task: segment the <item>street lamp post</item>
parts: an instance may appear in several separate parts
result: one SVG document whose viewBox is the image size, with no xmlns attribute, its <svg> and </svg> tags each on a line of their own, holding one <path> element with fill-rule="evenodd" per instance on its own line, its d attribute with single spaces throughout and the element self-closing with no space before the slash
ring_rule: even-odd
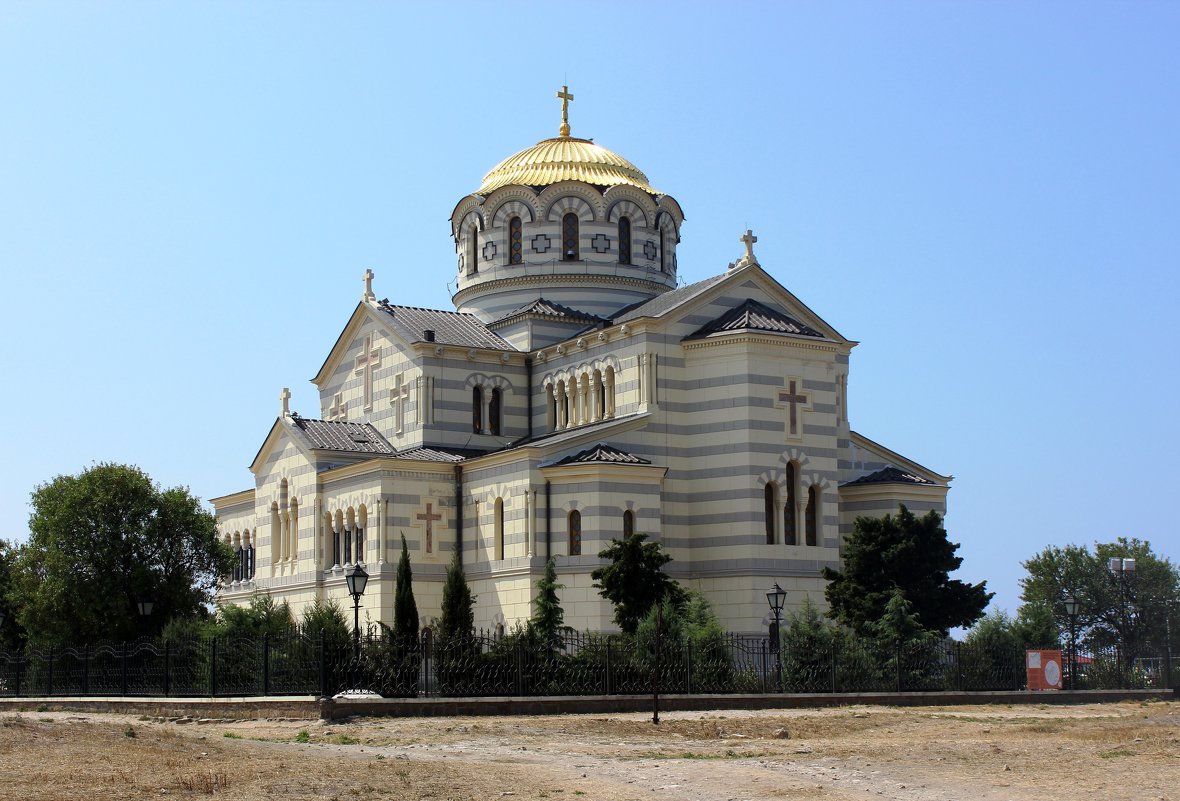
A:
<svg viewBox="0 0 1180 801">
<path fill-rule="evenodd" d="M 144 595 L 137 600 L 137 609 L 140 617 L 141 625 L 141 632 L 146 632 L 148 619 L 152 613 L 154 607 L 154 603 L 150 596 Z"/>
<path fill-rule="evenodd" d="M 1121 650 L 1116 642 L 1116 665 L 1121 685 L 1123 674 L 1123 663 L 1129 656 L 1132 623 L 1127 608 L 1128 583 L 1135 577 L 1136 565 L 1136 558 L 1110 557 L 1108 561 L 1108 570 L 1118 589 L 1120 608 L 1120 618 L 1123 625 Z"/>
<path fill-rule="evenodd" d="M 346 583 L 347 589 L 354 602 L 354 658 L 359 661 L 360 651 L 359 622 L 359 608 L 360 598 L 364 594 L 369 576 L 361 564 L 357 562 L 346 570 Z"/>
<path fill-rule="evenodd" d="M 766 593 L 768 603 L 774 615 L 774 619 L 770 633 L 770 648 L 774 656 L 776 668 L 776 686 L 778 692 L 782 693 L 782 675 L 780 651 L 780 637 L 781 615 L 785 602 L 787 594 L 776 582 L 773 589 Z"/>
<path fill-rule="evenodd" d="M 1075 596 L 1070 595 L 1065 597 L 1064 602 L 1065 611 L 1069 619 L 1070 625 L 1070 690 L 1076 690 L 1076 673 L 1077 669 L 1076 646 L 1076 619 L 1078 612 L 1079 604 Z"/>
</svg>

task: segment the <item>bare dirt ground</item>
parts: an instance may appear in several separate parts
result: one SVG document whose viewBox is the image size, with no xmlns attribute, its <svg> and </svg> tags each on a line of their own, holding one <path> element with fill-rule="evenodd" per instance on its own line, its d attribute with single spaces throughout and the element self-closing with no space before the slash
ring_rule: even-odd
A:
<svg viewBox="0 0 1180 801">
<path fill-rule="evenodd" d="M 264 799 L 431 799 L 561 799 L 568 801 L 794 799 L 886 799 L 1000 801 L 1122 801 L 1180 801 L 1180 703 L 1171 701 L 1073 706 L 846 707 L 816 710 L 683 712 L 663 714 L 658 727 L 645 714 L 355 720 L 345 723 L 262 721 L 181 724 L 113 714 L 34 712 L 0 714 L 0 799 L 40 800 L 181 798 Z"/>
</svg>

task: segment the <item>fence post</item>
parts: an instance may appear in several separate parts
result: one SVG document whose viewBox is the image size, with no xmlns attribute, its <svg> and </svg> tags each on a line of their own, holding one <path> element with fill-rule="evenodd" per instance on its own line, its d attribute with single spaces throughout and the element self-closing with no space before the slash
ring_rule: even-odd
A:
<svg viewBox="0 0 1180 801">
<path fill-rule="evenodd" d="M 834 636 L 831 643 L 831 691 L 834 695 L 838 693 L 838 658 L 837 654 L 838 642 Z"/>
<path fill-rule="evenodd" d="M 962 660 L 962 643 L 956 642 L 955 647 L 956 683 L 956 687 L 959 692 L 964 692 L 964 676 Z"/>
<path fill-rule="evenodd" d="M 22 669 L 24 662 L 24 652 L 18 650 L 16 660 L 15 696 L 21 696 L 21 689 Z"/>
<path fill-rule="evenodd" d="M 51 644 L 48 649 L 47 682 L 47 688 L 46 695 L 51 696 L 53 695 L 53 647 Z"/>
<path fill-rule="evenodd" d="M 320 698 L 328 698 L 327 687 L 326 655 L 325 651 L 324 631 L 321 627 L 318 636 L 319 674 L 319 680 Z"/>
<path fill-rule="evenodd" d="M 611 658 L 611 641 L 608 635 L 606 640 L 605 661 L 605 690 L 607 695 L 613 694 L 612 685 Z"/>
<path fill-rule="evenodd" d="M 82 695 L 89 695 L 89 674 L 90 648 L 88 643 L 83 645 L 83 665 L 82 688 Z"/>
<path fill-rule="evenodd" d="M 1021 666 L 1014 671 L 1013 682 L 1013 690 L 1018 692 L 1021 688 L 1021 674 L 1026 671 L 1027 667 L 1026 661 L 1027 655 L 1021 648 L 1016 647 L 1016 658 L 1012 664 Z"/>
<path fill-rule="evenodd" d="M 166 639 L 164 642 L 164 659 L 163 682 L 163 692 L 165 697 L 169 696 L 170 692 L 170 640 Z"/>
<path fill-rule="evenodd" d="M 263 650 L 263 695 L 270 696 L 270 661 L 269 632 L 264 632 L 262 644 Z"/>
<path fill-rule="evenodd" d="M 760 642 L 762 653 L 762 691 L 765 695 L 768 691 L 767 685 L 768 683 L 768 678 L 769 666 L 767 654 L 768 652 L 768 646 L 767 641 L 763 640 Z"/>
<path fill-rule="evenodd" d="M 901 664 L 902 646 L 901 640 L 897 638 L 895 645 L 895 678 L 896 692 L 900 693 L 902 690 L 902 668 Z"/>
<path fill-rule="evenodd" d="M 687 669 L 686 680 L 686 693 L 693 694 L 693 683 L 692 679 L 693 673 L 692 648 L 692 641 L 690 639 L 686 641 L 686 665 Z"/>
<path fill-rule="evenodd" d="M 121 651 L 121 694 L 126 697 L 128 690 L 128 668 L 127 664 L 128 654 L 128 642 L 123 641 Z"/>
<path fill-rule="evenodd" d="M 217 636 L 211 637 L 210 680 L 210 696 L 214 698 L 217 694 Z"/>
</svg>

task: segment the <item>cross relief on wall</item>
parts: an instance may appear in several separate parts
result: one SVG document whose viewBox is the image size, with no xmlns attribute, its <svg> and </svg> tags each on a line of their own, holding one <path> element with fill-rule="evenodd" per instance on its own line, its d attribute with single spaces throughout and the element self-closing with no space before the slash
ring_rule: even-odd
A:
<svg viewBox="0 0 1180 801">
<path fill-rule="evenodd" d="M 789 377 L 785 379 L 786 389 L 777 391 L 775 407 L 786 409 L 785 432 L 788 439 L 801 439 L 803 434 L 803 412 L 812 410 L 812 406 L 809 395 L 802 392 L 802 380 L 796 377 Z"/>
<path fill-rule="evenodd" d="M 373 372 L 380 364 L 380 347 L 375 345 L 373 333 L 366 336 L 365 345 L 361 354 L 356 357 L 355 374 L 363 376 L 363 401 L 364 409 L 371 409 L 373 400 L 372 392 Z"/>
<path fill-rule="evenodd" d="M 442 521 L 442 515 L 433 511 L 433 503 L 427 503 L 425 513 L 416 513 L 416 519 L 420 521 L 425 521 L 425 543 L 424 552 L 429 554 L 434 552 L 433 531 L 433 521 Z"/>
</svg>

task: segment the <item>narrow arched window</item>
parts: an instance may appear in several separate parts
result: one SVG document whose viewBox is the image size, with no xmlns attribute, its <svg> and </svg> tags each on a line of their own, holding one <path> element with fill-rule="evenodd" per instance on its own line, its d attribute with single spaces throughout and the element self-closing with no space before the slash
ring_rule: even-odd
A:
<svg viewBox="0 0 1180 801">
<path fill-rule="evenodd" d="M 786 502 L 784 506 L 784 544 L 789 545 L 797 545 L 796 519 L 797 509 L 797 470 L 794 462 L 788 462 L 786 473 Z"/>
<path fill-rule="evenodd" d="M 773 482 L 769 482 L 765 485 L 764 492 L 764 517 L 766 544 L 774 544 L 775 540 L 775 520 L 777 512 L 777 485 Z"/>
<path fill-rule="evenodd" d="M 665 273 L 669 272 L 668 245 L 668 237 L 666 231 L 661 231 L 660 236 L 660 270 Z"/>
<path fill-rule="evenodd" d="M 556 389 L 553 385 L 549 385 L 547 395 L 547 419 L 549 431 L 556 431 L 558 426 L 556 411 L 557 413 L 557 405 L 555 393 Z"/>
<path fill-rule="evenodd" d="M 494 531 L 495 543 L 494 547 L 496 560 L 501 560 L 505 558 L 504 510 L 502 498 L 497 498 L 494 507 Z"/>
<path fill-rule="evenodd" d="M 522 226 L 522 219 L 518 216 L 514 216 L 510 218 L 508 225 L 509 239 L 509 264 L 523 264 Z"/>
<path fill-rule="evenodd" d="M 572 510 L 568 516 L 569 556 L 581 555 L 582 551 L 582 540 L 581 515 L 578 510 Z"/>
<path fill-rule="evenodd" d="M 482 433 L 483 429 L 483 394 L 481 386 L 474 386 L 472 392 L 472 417 L 473 432 L 477 434 Z"/>
<path fill-rule="evenodd" d="M 235 532 L 233 539 L 233 544 L 235 555 L 235 560 L 232 578 L 235 582 L 242 581 L 245 577 L 245 556 L 240 539 L 240 534 Z"/>
<path fill-rule="evenodd" d="M 578 241 L 579 237 L 579 222 L 577 214 L 571 212 L 564 215 L 562 225 L 562 259 L 566 261 L 576 261 L 579 257 Z"/>
<path fill-rule="evenodd" d="M 343 541 L 344 525 L 342 512 L 338 509 L 335 516 L 335 522 L 333 528 L 333 551 L 334 559 L 333 566 L 339 566 L 343 564 Z"/>
<path fill-rule="evenodd" d="M 355 515 L 351 506 L 347 511 L 344 540 L 344 557 L 346 565 L 353 563 L 353 533 L 355 525 Z"/>
<path fill-rule="evenodd" d="M 478 273 L 478 232 L 477 228 L 473 226 L 470 232 L 468 242 L 468 273 L 473 274 Z"/>
<path fill-rule="evenodd" d="M 632 510 L 629 509 L 624 511 L 623 518 L 623 534 L 625 538 L 634 535 L 635 531 L 634 520 L 635 522 L 635 516 Z"/>
<path fill-rule="evenodd" d="M 631 264 L 632 260 L 631 231 L 631 222 L 629 217 L 624 216 L 619 219 L 618 228 L 619 254 L 619 263 L 624 264 Z"/>
<path fill-rule="evenodd" d="M 293 498 L 289 504 L 289 527 L 288 546 L 286 550 L 289 559 L 294 560 L 298 558 L 299 507 L 299 501 Z"/>
<path fill-rule="evenodd" d="M 272 573 L 276 564 L 280 559 L 280 540 L 282 533 L 281 517 L 279 511 L 279 506 L 277 502 L 272 502 L 271 509 L 271 529 L 270 536 Z"/>
<path fill-rule="evenodd" d="M 499 388 L 493 388 L 490 395 L 488 415 L 490 432 L 492 435 L 499 436 L 501 432 L 502 398 L 502 390 Z"/>
<path fill-rule="evenodd" d="M 806 510 L 805 530 L 806 536 L 806 544 L 814 547 L 817 543 L 817 539 L 820 499 L 820 492 L 818 487 L 813 485 L 808 489 L 808 500 Z"/>
</svg>

